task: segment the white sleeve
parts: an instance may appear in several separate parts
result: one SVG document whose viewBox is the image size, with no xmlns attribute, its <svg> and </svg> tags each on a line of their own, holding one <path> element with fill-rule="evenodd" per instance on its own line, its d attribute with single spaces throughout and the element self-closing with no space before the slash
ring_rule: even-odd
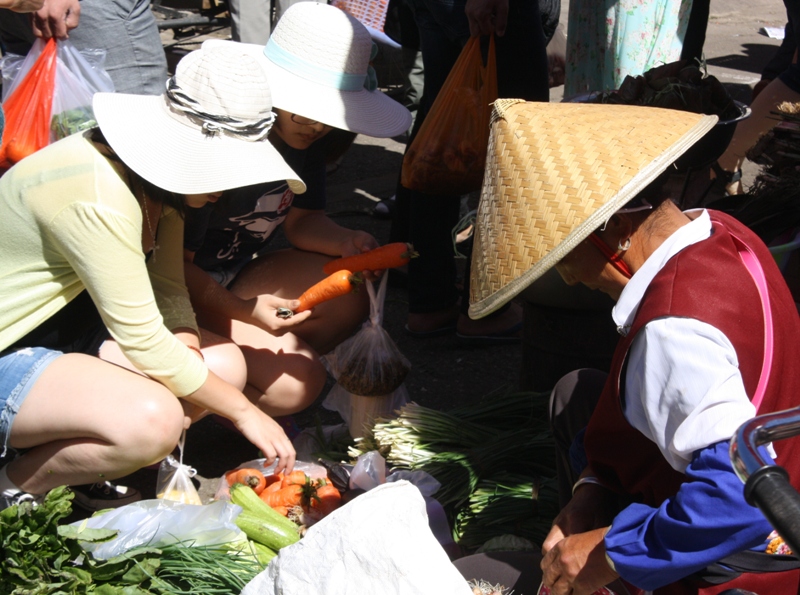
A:
<svg viewBox="0 0 800 595">
<path fill-rule="evenodd" d="M 708 324 L 689 318 L 670 317 L 651 321 L 636 335 L 629 352 L 624 394 L 624 413 L 629 422 L 657 445 L 665 458 L 675 470 L 683 472 L 690 461 L 694 451 L 730 438 L 741 424 L 753 417 L 756 412 L 746 393 L 738 366 L 738 359 L 732 344 L 722 332 Z"/>
</svg>

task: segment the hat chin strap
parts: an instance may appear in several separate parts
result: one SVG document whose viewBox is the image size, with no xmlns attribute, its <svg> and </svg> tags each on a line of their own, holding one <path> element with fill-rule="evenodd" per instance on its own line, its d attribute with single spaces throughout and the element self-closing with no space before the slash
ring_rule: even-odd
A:
<svg viewBox="0 0 800 595">
<path fill-rule="evenodd" d="M 632 272 L 626 263 L 622 259 L 622 254 L 614 253 L 606 243 L 593 231 L 588 238 L 599 250 L 613 267 L 627 278 L 630 279 L 632 276 Z"/>
</svg>

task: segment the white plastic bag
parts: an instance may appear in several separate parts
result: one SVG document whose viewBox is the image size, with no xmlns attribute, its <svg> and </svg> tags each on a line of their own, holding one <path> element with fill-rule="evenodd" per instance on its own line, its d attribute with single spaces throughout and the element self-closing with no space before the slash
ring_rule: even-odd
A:
<svg viewBox="0 0 800 595">
<path fill-rule="evenodd" d="M 241 507 L 222 501 L 204 505 L 191 505 L 157 499 L 140 501 L 72 523 L 75 528 L 110 529 L 119 531 L 117 537 L 105 543 L 80 543 L 98 559 L 110 559 L 134 547 L 145 545 L 156 547 L 178 542 L 190 542 L 194 545 L 211 545 L 227 543 L 244 539 L 244 535 L 235 524 L 235 519 L 241 511 Z"/>
<path fill-rule="evenodd" d="M 201 505 L 202 501 L 192 480 L 198 471 L 188 465 L 183 464 L 183 453 L 186 434 L 184 429 L 178 445 L 180 456 L 178 461 L 171 454 L 161 462 L 158 473 L 156 491 L 156 498 L 168 500 L 189 504 Z"/>
<path fill-rule="evenodd" d="M 299 542 L 282 549 L 265 570 L 246 586 L 241 595 L 361 595 L 365 594 L 398 595 L 410 594 L 471 595 L 472 590 L 435 538 L 429 526 L 425 501 L 417 488 L 405 480 L 381 485 L 358 497 L 335 511 L 310 528 Z"/>
<path fill-rule="evenodd" d="M 114 84 L 104 67 L 106 52 L 101 49 L 90 49 L 78 50 L 69 40 L 58 40 L 55 88 L 51 117 L 51 142 L 78 131 L 87 129 L 96 125 L 92 108 L 92 99 L 95 92 L 114 92 Z M 10 54 L 5 55 L 0 59 L 3 87 L 2 99 L 3 103 L 23 79 L 41 53 L 45 41 L 38 38 L 29 53 L 25 56 Z"/>
<path fill-rule="evenodd" d="M 114 86 L 108 73 L 100 67 L 94 65 L 73 45 L 67 40 L 59 40 L 57 52 L 56 81 L 51 120 L 51 142 L 55 141 L 80 131 L 89 129 L 97 125 L 92 108 L 93 95 L 97 92 L 114 92 Z M 100 57 L 96 51 L 94 57 Z M 101 53 L 104 61 L 105 53 Z"/>
</svg>

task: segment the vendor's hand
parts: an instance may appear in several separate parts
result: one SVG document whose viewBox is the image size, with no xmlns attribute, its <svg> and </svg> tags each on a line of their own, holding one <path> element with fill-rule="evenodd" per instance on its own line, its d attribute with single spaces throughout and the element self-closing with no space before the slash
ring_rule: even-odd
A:
<svg viewBox="0 0 800 595">
<path fill-rule="evenodd" d="M 78 26 L 81 8 L 78 0 L 46 0 L 44 6 L 33 14 L 32 25 L 33 33 L 38 37 L 46 39 L 53 37 L 64 39 L 68 38 L 68 32 Z"/>
<path fill-rule="evenodd" d="M 362 231 L 353 231 L 351 235 L 341 244 L 341 257 L 351 256 L 372 250 L 379 247 L 377 240 L 371 235 Z M 374 281 L 380 277 L 382 271 L 377 270 L 375 271 L 350 271 L 353 273 L 361 273 L 366 280 L 370 281 Z"/>
<path fill-rule="evenodd" d="M 605 557 L 604 536 L 607 528 L 600 528 L 592 531 L 565 537 L 549 550 L 542 560 L 543 582 L 551 591 L 552 595 L 588 595 L 618 578 L 618 574 L 611 569 Z"/>
<path fill-rule="evenodd" d="M 508 18 L 509 4 L 509 0 L 467 0 L 465 8 L 465 13 L 468 19 L 471 36 L 486 35 L 494 33 L 501 38 L 505 33 Z"/>
<path fill-rule="evenodd" d="M 253 320 L 256 325 L 274 335 L 279 336 L 292 330 L 292 328 L 306 320 L 311 314 L 311 310 L 283 317 L 278 314 L 282 311 L 289 311 L 294 313 L 300 304 L 298 300 L 290 300 L 279 298 L 273 295 L 265 294 L 258 296 L 254 299 L 255 303 L 252 315 Z"/>
<path fill-rule="evenodd" d="M 616 500 L 612 492 L 601 486 L 593 484 L 585 484 L 578 488 L 570 501 L 555 518 L 550 532 L 543 542 L 541 554 L 546 555 L 556 544 L 566 537 L 590 531 L 610 524 L 617 512 L 615 505 Z"/>
<path fill-rule="evenodd" d="M 270 465 L 277 457 L 278 461 L 274 473 L 290 473 L 295 463 L 296 451 L 283 429 L 276 421 L 253 405 L 241 418 L 232 420 L 239 431 L 253 444 L 260 449 L 266 459 L 266 465 Z"/>
</svg>

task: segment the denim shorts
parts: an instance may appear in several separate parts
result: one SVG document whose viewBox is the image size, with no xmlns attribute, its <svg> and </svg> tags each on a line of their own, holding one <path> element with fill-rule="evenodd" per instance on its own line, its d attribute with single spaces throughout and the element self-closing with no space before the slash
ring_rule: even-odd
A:
<svg viewBox="0 0 800 595">
<path fill-rule="evenodd" d="M 29 347 L 0 353 L 0 457 L 6 457 L 12 424 L 24 400 L 41 374 L 49 364 L 62 354 L 62 352 L 39 347 Z"/>
</svg>

